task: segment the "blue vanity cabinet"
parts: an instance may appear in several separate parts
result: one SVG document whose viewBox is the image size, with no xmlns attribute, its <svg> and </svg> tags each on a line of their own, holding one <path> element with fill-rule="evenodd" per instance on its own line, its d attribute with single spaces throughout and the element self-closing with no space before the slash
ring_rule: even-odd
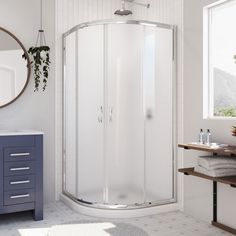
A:
<svg viewBox="0 0 236 236">
<path fill-rule="evenodd" d="M 19 134 L 5 135 L 0 135 L 0 214 L 31 210 L 33 210 L 34 220 L 43 220 L 43 134 L 31 134 L 23 135 Z"/>
</svg>

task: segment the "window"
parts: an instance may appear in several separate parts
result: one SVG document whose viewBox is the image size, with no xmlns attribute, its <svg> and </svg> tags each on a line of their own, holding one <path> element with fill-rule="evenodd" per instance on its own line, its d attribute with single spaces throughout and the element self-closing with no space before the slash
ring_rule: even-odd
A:
<svg viewBox="0 0 236 236">
<path fill-rule="evenodd" d="M 235 25 L 236 21 L 236 0 L 230 0 L 226 1 L 221 1 L 216 4 L 209 6 L 205 9 L 204 36 L 204 109 L 204 118 L 225 117 L 236 117 L 236 50 L 236 29 Z"/>
</svg>

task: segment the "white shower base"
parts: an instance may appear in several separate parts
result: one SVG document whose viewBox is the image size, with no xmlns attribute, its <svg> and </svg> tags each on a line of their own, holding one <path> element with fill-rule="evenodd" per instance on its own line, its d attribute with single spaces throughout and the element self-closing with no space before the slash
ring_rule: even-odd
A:
<svg viewBox="0 0 236 236">
<path fill-rule="evenodd" d="M 111 188 L 108 195 L 105 199 L 108 204 L 106 205 L 121 205 L 125 207 L 125 206 L 129 205 L 142 204 L 144 200 L 143 201 L 144 198 L 143 191 L 137 188 L 126 187 L 118 190 L 112 189 Z M 102 192 L 100 191 L 90 191 L 92 192 L 85 193 L 81 193 L 81 199 L 88 202 L 97 203 L 103 203 L 104 201 L 103 202 L 104 197 Z M 148 191 L 145 197 L 145 202 L 152 202 L 156 201 L 160 202 L 160 205 L 164 203 L 166 203 L 170 200 L 164 200 L 163 202 L 163 197 L 149 192 Z"/>
<path fill-rule="evenodd" d="M 157 214 L 160 213 L 173 211 L 180 210 L 181 208 L 179 204 L 175 202 L 157 206 L 147 207 L 132 209 L 101 209 L 83 205 L 73 200 L 67 196 L 63 194 L 61 194 L 60 198 L 67 206 L 80 213 L 83 214 L 96 217 L 109 218 L 126 218 L 139 217 Z M 130 193 L 129 197 L 131 198 L 132 196 Z"/>
</svg>

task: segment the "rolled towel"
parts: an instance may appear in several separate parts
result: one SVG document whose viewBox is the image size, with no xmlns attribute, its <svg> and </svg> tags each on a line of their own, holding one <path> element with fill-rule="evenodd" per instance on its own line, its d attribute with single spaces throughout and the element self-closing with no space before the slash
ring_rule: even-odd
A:
<svg viewBox="0 0 236 236">
<path fill-rule="evenodd" d="M 222 156 L 201 156 L 197 159 L 198 163 L 198 166 L 204 167 L 204 168 L 209 170 L 222 169 L 229 169 L 236 168 L 236 158 L 232 157 Z"/>
<path fill-rule="evenodd" d="M 196 166 L 194 169 L 196 172 L 206 175 L 213 177 L 221 177 L 232 176 L 236 176 L 236 168 L 228 169 L 221 169 L 209 170 L 205 168 L 200 166 Z"/>
</svg>

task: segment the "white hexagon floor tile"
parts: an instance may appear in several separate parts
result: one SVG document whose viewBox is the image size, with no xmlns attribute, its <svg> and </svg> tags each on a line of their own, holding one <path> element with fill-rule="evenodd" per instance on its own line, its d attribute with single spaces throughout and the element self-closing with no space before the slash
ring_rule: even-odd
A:
<svg viewBox="0 0 236 236">
<path fill-rule="evenodd" d="M 211 226 L 211 225 L 186 215 L 180 211 L 154 215 L 146 217 L 125 219 L 108 219 L 94 218 L 77 213 L 69 208 L 61 202 L 50 204 L 45 206 L 44 220 L 37 222 L 33 220 L 30 212 L 26 212 L 4 215 L 0 215 L 0 236 L 79 236 L 156 236 L 230 236 L 231 234 Z"/>
</svg>

